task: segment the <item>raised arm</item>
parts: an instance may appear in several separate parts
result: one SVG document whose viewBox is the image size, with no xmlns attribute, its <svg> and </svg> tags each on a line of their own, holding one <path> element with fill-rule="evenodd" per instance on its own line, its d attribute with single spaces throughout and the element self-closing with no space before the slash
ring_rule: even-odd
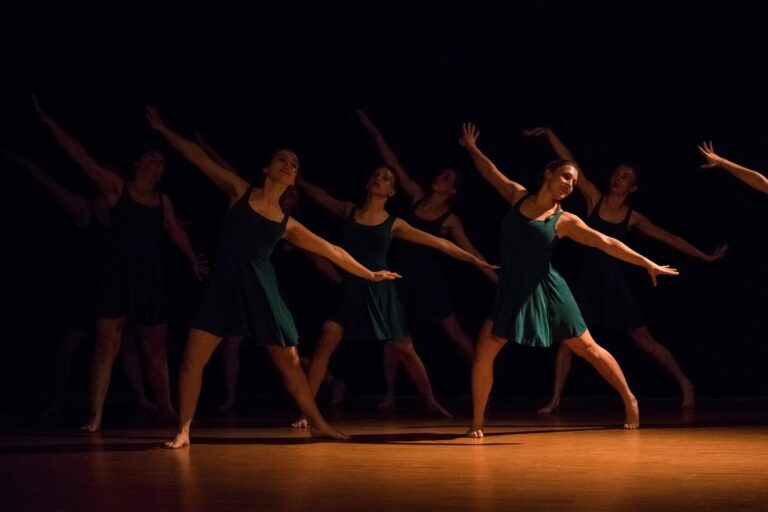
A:
<svg viewBox="0 0 768 512">
<path fill-rule="evenodd" d="M 76 139 L 62 129 L 41 107 L 35 96 L 34 104 L 38 117 L 47 128 L 58 144 L 67 154 L 86 174 L 99 188 L 111 203 L 118 197 L 122 190 L 123 182 L 119 177 L 107 170 L 96 161 Z"/>
<path fill-rule="evenodd" d="M 293 218 L 289 218 L 284 235 L 285 239 L 299 248 L 326 258 L 346 271 L 356 276 L 373 281 L 390 280 L 401 276 L 393 272 L 385 270 L 372 271 L 363 266 L 342 248 L 332 244 L 314 234 Z"/>
<path fill-rule="evenodd" d="M 231 170 L 220 165 L 210 158 L 200 146 L 170 130 L 165 124 L 153 106 L 147 106 L 146 113 L 150 126 L 166 139 L 169 143 L 191 163 L 197 167 L 219 188 L 228 194 L 231 202 L 241 197 L 248 187 L 248 183 Z"/>
<path fill-rule="evenodd" d="M 163 194 L 162 196 L 164 219 L 164 226 L 175 246 L 176 245 L 188 261 L 195 276 L 200 281 L 204 275 L 209 272 L 207 262 L 201 255 L 197 255 L 194 251 L 188 236 L 175 215 L 173 207 L 169 198 Z"/>
<path fill-rule="evenodd" d="M 424 196 L 424 189 L 410 177 L 400 163 L 394 152 L 374 124 L 362 110 L 358 110 L 357 114 L 360 121 L 374 140 L 385 163 L 393 169 L 401 186 L 410 199 L 412 204 L 419 200 Z"/>
<path fill-rule="evenodd" d="M 445 238 L 435 236 L 413 227 L 402 219 L 397 218 L 393 224 L 392 231 L 392 236 L 414 243 L 431 247 L 444 253 L 453 258 L 470 263 L 481 269 L 490 270 L 499 268 L 490 264 L 483 259 L 459 247 Z"/>
<path fill-rule="evenodd" d="M 238 174 L 239 174 L 235 166 L 228 161 L 214 148 L 210 144 L 201 132 L 195 130 L 195 137 L 198 144 L 211 159 L 220 166 Z"/>
<path fill-rule="evenodd" d="M 36 166 L 31 160 L 14 155 L 0 148 L 0 156 L 24 169 L 31 177 L 56 199 L 61 206 L 65 209 L 72 218 L 75 224 L 79 228 L 83 228 L 89 223 L 91 211 L 88 201 L 82 197 L 73 193 L 58 183 L 49 175 Z"/>
<path fill-rule="evenodd" d="M 457 245 L 480 260 L 486 260 L 473 245 L 467 237 L 461 221 L 457 215 L 451 214 L 446 220 L 444 225 L 447 231 L 448 236 L 454 240 Z M 493 284 L 498 284 L 498 274 L 492 270 L 484 268 L 478 268 Z"/>
<path fill-rule="evenodd" d="M 660 266 L 631 249 L 620 241 L 605 235 L 587 226 L 579 217 L 566 212 L 562 214 L 556 226 L 556 231 L 560 237 L 566 236 L 581 244 L 596 248 L 615 258 L 645 268 L 649 274 L 655 287 L 657 283 L 656 276 L 661 275 L 678 275 L 677 270 L 666 266 Z"/>
<path fill-rule="evenodd" d="M 710 141 L 698 146 L 699 151 L 707 160 L 706 164 L 701 165 L 701 168 L 707 168 L 722 167 L 735 177 L 749 186 L 761 192 L 768 194 L 768 178 L 756 171 L 737 164 L 717 155 L 714 150 L 712 142 Z"/>
<path fill-rule="evenodd" d="M 459 144 L 467 150 L 472 160 L 474 165 L 481 175 L 484 178 L 494 187 L 507 202 L 514 204 L 528 191 L 520 184 L 509 179 L 503 174 L 499 170 L 492 161 L 481 152 L 476 144 L 477 139 L 480 133 L 475 127 L 474 123 L 464 123 L 462 126 L 462 133 L 459 139 Z"/>
<path fill-rule="evenodd" d="M 346 218 L 354 207 L 353 203 L 340 200 L 332 196 L 324 189 L 308 182 L 299 175 L 296 179 L 296 184 L 309 198 L 339 217 Z"/>
<path fill-rule="evenodd" d="M 558 158 L 574 162 L 576 161 L 572 153 L 550 128 L 544 127 L 537 127 L 523 131 L 524 136 L 545 136 Z M 577 188 L 584 197 L 587 202 L 588 211 L 591 212 L 593 208 L 597 203 L 602 195 L 597 187 L 588 178 L 584 172 L 583 169 L 579 168 L 579 178 L 576 184 Z"/>
<path fill-rule="evenodd" d="M 690 256 L 706 262 L 712 262 L 716 261 L 724 256 L 728 248 L 727 243 L 715 249 L 711 254 L 707 254 L 695 247 L 684 239 L 665 230 L 655 225 L 645 216 L 637 212 L 633 211 L 630 221 L 630 225 L 644 234 L 661 241 L 679 251 Z"/>
</svg>

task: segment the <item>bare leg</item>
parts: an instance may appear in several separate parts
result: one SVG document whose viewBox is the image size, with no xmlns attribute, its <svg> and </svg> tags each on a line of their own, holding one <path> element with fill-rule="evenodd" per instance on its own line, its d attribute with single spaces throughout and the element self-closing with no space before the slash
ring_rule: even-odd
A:
<svg viewBox="0 0 768 512">
<path fill-rule="evenodd" d="M 344 400 L 347 388 L 347 384 L 341 379 L 332 374 L 330 371 L 327 371 L 323 382 L 331 388 L 331 398 L 329 405 L 334 406 L 338 406 L 342 404 Z M 308 373 L 312 359 L 305 357 L 301 357 L 300 359 L 303 370 Z"/>
<path fill-rule="evenodd" d="M 625 421 L 624 428 L 629 429 L 639 428 L 639 412 L 637 402 L 628 385 L 619 365 L 611 354 L 597 344 L 587 329 L 581 336 L 567 339 L 563 341 L 574 353 L 587 360 L 614 389 L 620 394 L 625 406 Z"/>
<path fill-rule="evenodd" d="M 177 416 L 171 401 L 168 369 L 166 348 L 167 324 L 159 324 L 151 326 L 140 326 L 139 331 L 142 342 L 142 347 L 146 356 L 148 365 L 148 380 L 153 391 L 154 397 L 162 417 L 175 420 Z"/>
<path fill-rule="evenodd" d="M 676 379 L 680 387 L 683 396 L 682 405 L 683 408 L 691 408 L 695 406 L 695 399 L 694 386 L 683 372 L 672 354 L 669 350 L 654 339 L 647 327 L 643 326 L 629 331 L 629 335 L 638 347 L 656 360 L 660 366 Z"/>
<path fill-rule="evenodd" d="M 165 446 L 169 448 L 180 448 L 190 444 L 189 431 L 201 389 L 203 370 L 221 338 L 205 331 L 192 328 L 189 332 L 187 344 L 184 352 L 179 379 L 179 424 L 177 432 L 173 440 L 166 442 Z"/>
<path fill-rule="evenodd" d="M 90 414 L 88 422 L 80 428 L 85 432 L 95 432 L 99 430 L 102 417 L 104 404 L 109 386 L 113 364 L 120 347 L 125 318 L 116 319 L 97 319 L 96 344 L 91 366 Z"/>
<path fill-rule="evenodd" d="M 452 313 L 440 321 L 441 328 L 448 337 L 464 360 L 470 365 L 472 364 L 474 355 L 474 346 L 471 340 L 463 330 L 457 318 L 455 313 Z"/>
<path fill-rule="evenodd" d="M 386 393 L 383 399 L 378 405 L 378 409 L 388 409 L 393 407 L 395 402 L 395 391 L 397 375 L 400 360 L 391 344 L 385 343 L 382 350 L 382 356 L 384 373 L 386 385 Z"/>
<path fill-rule="evenodd" d="M 137 410 L 145 410 L 156 411 L 157 407 L 153 402 L 148 399 L 145 391 L 142 365 L 137 348 L 138 339 L 135 326 L 129 325 L 123 329 L 123 334 L 121 344 L 120 355 L 122 364 L 131 389 L 134 405 Z"/>
<path fill-rule="evenodd" d="M 224 412 L 230 411 L 234 404 L 236 396 L 236 389 L 240 368 L 240 353 L 243 341 L 243 336 L 233 336 L 225 339 L 222 348 L 222 360 L 224 372 L 226 391 L 226 400 L 218 407 L 219 411 Z"/>
<path fill-rule="evenodd" d="M 436 413 L 448 418 L 454 417 L 439 404 L 434 396 L 428 375 L 422 361 L 416 352 L 409 335 L 406 341 L 390 344 L 394 353 L 402 363 L 409 376 L 421 394 L 426 403 L 428 411 Z"/>
<path fill-rule="evenodd" d="M 507 340 L 495 336 L 491 333 L 493 322 L 487 320 L 483 325 L 479 334 L 472 366 L 472 379 L 473 419 L 472 425 L 465 435 L 469 437 L 478 438 L 483 438 L 483 431 L 485 412 L 490 392 L 493 382 L 493 365 L 495 358 Z"/>
<path fill-rule="evenodd" d="M 310 364 L 307 379 L 310 390 L 314 399 L 323 380 L 326 376 L 329 362 L 331 356 L 342 339 L 343 335 L 343 329 L 341 325 L 332 321 L 325 321 L 322 327 L 320 337 L 316 345 L 314 354 Z M 308 428 L 307 418 L 303 417 L 291 424 L 295 428 Z"/>
<path fill-rule="evenodd" d="M 331 437 L 337 439 L 348 439 L 348 436 L 332 428 L 322 416 L 316 404 L 305 374 L 303 370 L 295 347 L 268 346 L 268 352 L 281 374 L 285 387 L 294 399 L 305 417 L 308 419 L 312 435 L 319 437 Z"/>
<path fill-rule="evenodd" d="M 554 378 L 554 388 L 552 398 L 548 404 L 538 410 L 538 414 L 550 414 L 558 409 L 565 384 L 570 371 L 572 360 L 572 352 L 565 343 L 560 343 L 557 351 Z"/>
</svg>

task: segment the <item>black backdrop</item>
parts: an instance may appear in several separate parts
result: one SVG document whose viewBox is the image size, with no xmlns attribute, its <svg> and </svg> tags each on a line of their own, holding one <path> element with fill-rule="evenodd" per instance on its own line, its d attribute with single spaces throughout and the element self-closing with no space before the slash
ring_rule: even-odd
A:
<svg viewBox="0 0 768 512">
<path fill-rule="evenodd" d="M 171 126 L 188 135 L 198 128 L 245 173 L 256 176 L 272 148 L 287 141 L 301 149 L 303 173 L 342 198 L 359 199 L 365 176 L 379 160 L 376 150 L 355 119 L 354 108 L 365 108 L 397 151 L 404 166 L 423 184 L 446 165 L 463 171 L 467 185 L 459 210 L 471 238 L 492 261 L 498 260 L 497 230 L 507 206 L 476 175 L 456 142 L 460 122 L 473 119 L 481 128 L 480 146 L 512 177 L 533 188 L 549 152 L 544 141 L 520 137 L 521 128 L 544 124 L 556 130 L 594 181 L 602 185 L 618 162 L 635 163 L 643 179 L 634 204 L 654 221 L 708 251 L 726 241 L 731 247 L 726 259 L 714 265 L 701 263 L 635 234 L 629 244 L 657 261 L 677 265 L 682 274 L 653 289 L 641 270 L 627 270 L 654 334 L 674 352 L 701 392 L 712 396 L 765 394 L 768 389 L 764 371 L 768 358 L 766 235 L 768 212 L 764 198 L 721 171 L 700 170 L 696 143 L 711 138 L 721 154 L 755 168 L 768 168 L 768 136 L 763 113 L 768 105 L 765 10 L 755 3 L 721 2 L 706 8 L 683 2 L 532 2 L 528 3 L 416 2 L 278 2 L 245 8 L 230 2 L 194 2 L 174 6 L 108 3 L 94 8 L 34 1 L 5 7 L 0 23 L 4 71 L 0 91 L 2 146 L 29 156 L 72 189 L 89 196 L 94 189 L 58 149 L 34 117 L 29 94 L 36 91 L 45 107 L 100 160 L 129 170 L 132 156 L 149 145 L 163 150 L 169 163 L 164 185 L 180 217 L 189 221 L 193 244 L 210 254 L 225 198 L 151 133 L 144 119 L 142 105 L 154 102 Z M 59 283 L 73 231 L 64 213 L 25 176 L 3 163 L 0 178 L 3 283 L 0 292 L 0 350 L 3 390 L 44 389 L 49 383 L 59 304 L 67 298 Z M 498 360 L 497 393 L 541 395 L 549 392 L 553 352 L 509 347 Z M 295 265 L 281 264 L 282 280 L 308 345 L 316 333 L 328 287 L 298 258 Z M 178 253 L 168 246 L 167 255 L 171 312 L 170 361 L 175 373 L 198 290 Z M 416 340 L 440 395 L 468 392 L 468 371 L 436 330 L 418 330 Z M 446 261 L 461 318 L 473 338 L 492 299 L 493 289 L 475 270 Z M 675 383 L 620 336 L 600 338 L 616 354 L 637 393 L 651 395 L 674 394 Z M 382 390 L 377 346 L 345 346 L 332 365 L 361 394 Z M 242 381 L 247 393 L 283 393 L 262 352 L 246 347 Z M 333 240 L 335 220 L 305 201 L 296 217 Z M 606 385 L 582 366 L 568 388 L 575 393 L 607 393 Z M 579 257 L 578 248 L 565 241 L 555 262 L 568 279 Z M 583 202 L 576 193 L 564 206 L 583 215 Z M 391 207 L 397 213 L 406 205 L 401 196 Z M 87 354 L 77 363 L 85 370 Z"/>
</svg>

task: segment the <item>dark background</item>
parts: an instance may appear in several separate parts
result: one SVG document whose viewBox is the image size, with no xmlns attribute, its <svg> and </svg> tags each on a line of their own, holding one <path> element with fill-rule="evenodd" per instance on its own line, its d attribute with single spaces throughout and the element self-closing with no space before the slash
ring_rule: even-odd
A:
<svg viewBox="0 0 768 512">
<path fill-rule="evenodd" d="M 550 125 L 570 147 L 591 179 L 602 187 L 615 164 L 636 164 L 642 182 L 633 204 L 654 221 L 708 252 L 724 241 L 731 245 L 726 259 L 710 266 L 636 234 L 629 244 L 658 262 L 678 266 L 681 276 L 663 279 L 655 290 L 641 269 L 626 269 L 654 334 L 675 354 L 701 394 L 711 396 L 766 394 L 768 357 L 766 235 L 768 213 L 765 198 L 720 170 L 700 170 L 696 144 L 711 138 L 720 154 L 759 170 L 767 167 L 765 112 L 768 100 L 766 11 L 754 2 L 720 2 L 708 6 L 683 2 L 435 2 L 279 2 L 243 8 L 234 2 L 188 2 L 173 6 L 108 2 L 92 8 L 64 3 L 29 2 L 4 7 L 0 23 L 3 75 L 0 90 L 0 132 L 3 146 L 30 157 L 73 190 L 92 196 L 94 189 L 35 119 L 29 94 L 36 91 L 44 107 L 103 163 L 129 170 L 135 154 L 145 147 L 159 147 L 169 160 L 164 186 L 180 218 L 189 220 L 192 243 L 210 255 L 226 200 L 223 195 L 148 130 L 142 106 L 154 102 L 170 126 L 185 134 L 198 129 L 245 174 L 256 176 L 273 148 L 288 143 L 302 152 L 302 173 L 341 198 L 359 199 L 366 174 L 380 161 L 375 147 L 354 118 L 354 109 L 365 108 L 397 152 L 405 168 L 425 186 L 440 169 L 451 165 L 464 173 L 467 182 L 459 210 L 469 236 L 491 261 L 498 261 L 497 232 L 507 206 L 477 175 L 456 142 L 461 121 L 474 120 L 482 132 L 478 145 L 511 177 L 533 188 L 550 153 L 545 141 L 520 137 L 521 128 Z M 0 299 L 0 385 L 8 398 L 19 390 L 45 390 L 50 384 L 60 306 L 68 294 L 60 285 L 73 235 L 72 223 L 48 195 L 15 168 L 1 164 L 0 197 L 3 248 Z M 544 395 L 550 392 L 553 352 L 509 345 L 498 359 L 495 394 Z M 291 257 L 280 265 L 281 277 L 307 346 L 311 346 L 330 291 L 301 258 Z M 173 381 L 199 289 L 177 251 L 167 246 L 167 272 L 171 309 L 169 350 Z M 438 330 L 420 329 L 413 334 L 440 396 L 468 393 L 468 371 Z M 598 337 L 619 359 L 635 392 L 644 397 L 677 394 L 675 382 L 622 336 Z M 493 289 L 475 269 L 444 261 L 464 327 L 473 338 L 493 299 Z M 332 369 L 350 382 L 351 393 L 380 393 L 383 387 L 377 346 L 346 343 L 332 363 Z M 245 347 L 241 388 L 244 393 L 284 393 L 262 350 Z M 337 221 L 305 201 L 296 217 L 322 235 L 335 239 Z M 592 394 L 612 392 L 582 363 L 569 383 L 569 393 Z M 580 250 L 564 241 L 554 264 L 571 279 Z M 77 359 L 80 390 L 86 389 L 87 349 Z M 577 192 L 564 205 L 583 216 L 584 204 Z M 215 400 L 218 377 L 206 379 L 206 394 Z M 393 212 L 405 211 L 402 196 L 390 205 Z M 116 371 L 115 389 L 126 386 Z M 402 392 L 414 392 L 403 378 Z M 208 372 L 219 372 L 215 357 Z"/>
</svg>

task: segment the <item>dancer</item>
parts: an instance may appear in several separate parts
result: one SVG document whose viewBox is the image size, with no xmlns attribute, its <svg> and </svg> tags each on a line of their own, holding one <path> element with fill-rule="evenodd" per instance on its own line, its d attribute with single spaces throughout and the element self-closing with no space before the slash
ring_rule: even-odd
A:
<svg viewBox="0 0 768 512">
<path fill-rule="evenodd" d="M 575 296 L 589 326 L 626 333 L 637 347 L 650 356 L 677 381 L 681 391 L 683 408 L 690 408 L 695 406 L 694 386 L 681 369 L 671 352 L 657 341 L 650 332 L 640 309 L 628 286 L 624 273 L 618 261 L 595 249 L 587 249 L 579 273 L 575 290 Z M 624 243 L 631 228 L 660 241 L 687 255 L 706 262 L 714 262 L 723 257 L 727 250 L 727 245 L 720 246 L 710 254 L 706 254 L 682 238 L 659 227 L 628 205 L 629 198 L 638 188 L 637 171 L 632 167 L 625 164 L 616 167 L 611 174 L 609 191 L 604 194 L 589 180 L 581 168 L 577 186 L 587 202 L 587 226 Z M 572 361 L 572 353 L 565 344 L 560 344 L 556 359 L 553 397 L 539 412 L 543 414 L 552 413 L 558 408 Z M 524 135 L 545 136 L 558 157 L 565 160 L 575 161 L 571 152 L 549 128 L 537 127 L 523 132 Z"/>
<path fill-rule="evenodd" d="M 70 377 L 73 354 L 75 350 L 95 324 L 94 309 L 94 298 L 99 276 L 98 270 L 108 242 L 108 206 L 102 195 L 90 201 L 64 187 L 30 160 L 0 149 L 0 156 L 22 169 L 50 194 L 69 215 L 77 232 L 75 247 L 64 274 L 68 300 L 62 305 L 66 308 L 65 323 L 59 335 L 56 356 L 56 372 L 51 405 L 46 414 L 58 415 L 62 410 L 70 388 Z M 120 353 L 136 410 L 157 410 L 156 406 L 146 396 L 140 359 L 136 347 L 135 331 L 130 329 L 124 332 Z"/>
<path fill-rule="evenodd" d="M 309 421 L 313 435 L 343 439 L 349 437 L 327 424 L 317 407 L 300 364 L 296 348 L 298 337 L 293 320 L 279 293 L 274 270 L 270 261 L 272 250 L 281 237 L 303 249 L 320 254 L 360 278 L 375 281 L 394 279 L 397 274 L 384 270 L 373 272 L 361 265 L 345 251 L 316 236 L 281 210 L 279 199 L 296 178 L 299 162 L 294 151 L 283 149 L 276 151 L 264 170 L 265 180 L 262 188 L 253 187 L 235 173 L 217 164 L 196 144 L 176 134 L 167 127 L 153 107 L 147 107 L 147 115 L 150 125 L 178 151 L 229 196 L 230 207 L 222 223 L 211 280 L 189 333 L 180 374 L 180 408 L 179 427 L 175 438 L 165 444 L 170 448 L 179 448 L 190 444 L 189 431 L 201 387 L 203 368 L 221 339 L 230 336 L 247 336 L 265 347 L 282 376 L 285 386 Z"/>
<path fill-rule="evenodd" d="M 725 169 L 732 175 L 752 188 L 761 192 L 768 194 L 768 178 L 754 170 L 744 167 L 717 155 L 714 150 L 712 142 L 703 142 L 698 148 L 700 152 L 708 162 L 700 166 L 702 168 L 711 168 L 720 167 Z"/>
<path fill-rule="evenodd" d="M 612 256 L 647 269 L 655 286 L 657 275 L 677 275 L 676 269 L 657 265 L 620 242 L 590 228 L 576 216 L 562 210 L 559 203 L 571 193 L 579 178 L 579 170 L 573 162 L 559 160 L 546 165 L 543 183 L 535 194 L 503 175 L 492 162 L 481 152 L 476 143 L 479 133 L 472 123 L 464 123 L 459 142 L 469 153 L 477 170 L 512 207 L 502 223 L 502 263 L 496 297 L 492 311 L 480 331 L 472 371 L 473 424 L 466 434 L 470 437 L 483 438 L 484 415 L 493 380 L 493 360 L 509 339 L 521 345 L 547 347 L 560 340 L 578 355 L 585 358 L 620 394 L 625 406 L 625 429 L 639 428 L 639 412 L 637 403 L 616 360 L 592 338 L 566 283 L 550 264 L 550 258 L 558 239 L 568 237 L 579 243 L 597 248 Z"/>
<path fill-rule="evenodd" d="M 341 305 L 337 315 L 324 323 L 309 370 L 309 383 L 313 393 L 317 393 L 320 383 L 325 375 L 331 355 L 343 338 L 384 341 L 391 346 L 391 353 L 400 360 L 425 401 L 429 411 L 448 417 L 452 417 L 435 399 L 426 370 L 414 347 L 406 325 L 405 316 L 393 283 L 369 283 L 345 274 L 343 284 Z M 406 222 L 389 214 L 385 209 L 386 201 L 395 194 L 395 175 L 388 167 L 378 167 L 367 180 L 365 202 L 360 206 L 334 198 L 328 192 L 301 179 L 296 182 L 307 196 L 336 215 L 344 219 L 341 244 L 354 256 L 373 268 L 386 268 L 389 245 L 392 238 L 401 238 L 406 241 L 434 248 L 452 257 L 489 270 L 495 268 L 483 260 L 448 241 L 412 227 Z M 293 426 L 304 426 L 300 421 Z"/>
<path fill-rule="evenodd" d="M 240 353 L 243 342 L 243 336 L 232 336 L 222 340 L 222 360 L 226 390 L 226 399 L 218 408 L 220 412 L 229 412 L 235 404 L 237 382 L 240 370 Z M 298 251 L 309 260 L 313 267 L 335 285 L 340 285 L 341 277 L 335 266 L 326 259 L 314 253 L 299 249 Z M 236 168 L 217 151 L 199 131 L 195 131 L 195 138 L 198 144 L 212 160 L 220 166 L 242 176 Z M 330 405 L 337 406 L 343 402 L 347 387 L 345 382 L 328 372 L 324 381 L 330 387 L 331 393 Z M 283 212 L 294 217 L 299 199 L 299 192 L 295 186 L 289 186 L 280 198 L 280 206 Z M 287 255 L 294 251 L 297 247 L 283 239 L 281 244 L 277 247 Z M 310 358 L 302 356 L 300 360 L 305 373 L 309 370 Z M 282 261 L 282 256 L 278 256 L 277 260 Z"/>
<path fill-rule="evenodd" d="M 91 368 L 91 409 L 88 422 L 80 428 L 85 432 L 99 431 L 113 364 L 120 347 L 126 319 L 131 319 L 137 323 L 143 349 L 148 361 L 148 377 L 161 415 L 168 419 L 176 417 L 170 397 L 166 351 L 167 332 L 165 294 L 160 251 L 161 233 L 164 228 L 173 242 L 185 256 L 198 280 L 207 272 L 206 262 L 193 251 L 186 233 L 177 220 L 171 203 L 167 196 L 156 190 L 164 171 L 165 161 L 160 153 L 152 150 L 143 152 L 134 163 L 134 177 L 126 182 L 95 161 L 77 140 L 64 131 L 34 100 L 38 116 L 61 147 L 99 188 L 109 206 L 110 242 L 102 269 L 97 298 L 97 340 Z"/>
<path fill-rule="evenodd" d="M 460 189 L 460 175 L 454 169 L 445 169 L 434 178 L 428 191 L 410 177 L 379 130 L 363 111 L 357 111 L 358 118 L 375 142 L 384 161 L 396 174 L 398 182 L 408 196 L 411 208 L 405 220 L 414 227 L 435 236 L 450 238 L 460 247 L 479 258 L 483 258 L 466 236 L 461 220 L 453 210 L 453 205 Z M 445 334 L 465 361 L 471 366 L 475 346 L 459 324 L 444 274 L 440 269 L 433 249 L 421 245 L 404 244 L 400 252 L 401 271 L 409 278 L 397 282 L 403 293 L 402 297 L 410 320 L 429 324 L 438 323 Z M 387 345 L 384 359 L 387 392 L 379 407 L 386 408 L 394 405 L 395 383 L 399 360 L 391 355 L 391 348 Z M 494 284 L 498 282 L 498 276 L 493 270 L 479 269 Z"/>
</svg>

